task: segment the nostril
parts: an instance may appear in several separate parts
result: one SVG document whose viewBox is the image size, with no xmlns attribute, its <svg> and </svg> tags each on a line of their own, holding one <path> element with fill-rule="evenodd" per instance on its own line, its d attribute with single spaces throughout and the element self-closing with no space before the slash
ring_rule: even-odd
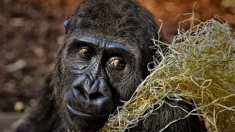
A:
<svg viewBox="0 0 235 132">
<path fill-rule="evenodd" d="M 86 91 L 82 88 L 81 87 L 77 87 L 73 89 L 73 92 L 76 97 L 82 96 L 83 98 L 88 99 L 89 97 L 89 96 Z"/>
<path fill-rule="evenodd" d="M 93 93 L 89 95 L 89 99 L 91 100 L 95 100 L 100 98 L 104 96 L 100 93 L 98 92 L 95 93 Z"/>
<path fill-rule="evenodd" d="M 75 94 L 75 96 L 80 97 L 78 96 L 82 96 L 84 99 L 89 100 L 94 100 L 104 97 L 101 93 L 97 91 L 98 92 L 94 92 L 90 91 L 90 93 L 85 90 L 85 89 L 81 87 L 76 87 L 78 88 L 74 88 L 74 90 L 73 90 Z"/>
</svg>

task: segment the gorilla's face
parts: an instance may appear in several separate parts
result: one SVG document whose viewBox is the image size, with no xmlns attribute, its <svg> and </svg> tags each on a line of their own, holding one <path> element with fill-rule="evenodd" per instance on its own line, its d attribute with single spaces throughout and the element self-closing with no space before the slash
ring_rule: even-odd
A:
<svg viewBox="0 0 235 132">
<path fill-rule="evenodd" d="M 120 100 L 128 100 L 131 96 L 138 85 L 144 77 L 144 71 L 146 71 L 146 64 L 141 67 L 142 59 L 140 48 L 126 43 L 125 42 L 111 41 L 104 38 L 95 37 L 92 35 L 83 35 L 76 33 L 74 33 L 65 39 L 66 52 L 64 54 L 64 64 L 67 74 L 72 77 L 70 87 L 65 91 L 64 108 L 67 114 L 66 118 L 70 124 L 67 124 L 74 129 L 85 131 L 95 130 L 101 127 L 107 120 L 110 113 L 114 112 L 117 106 L 121 104 Z"/>
<path fill-rule="evenodd" d="M 57 105 L 62 121 L 70 131 L 89 131 L 96 130 L 103 126 L 107 120 L 110 114 L 114 112 L 118 106 L 122 105 L 122 101 L 129 100 L 137 87 L 141 82 L 149 73 L 147 67 L 155 50 L 148 48 L 153 45 L 151 38 L 158 38 L 158 27 L 154 20 L 153 15 L 143 8 L 139 3 L 134 0 L 85 0 L 69 18 L 65 22 L 66 32 L 64 42 L 57 57 L 56 69 L 54 74 L 55 76 L 53 81 L 56 88 L 54 90 Z"/>
</svg>

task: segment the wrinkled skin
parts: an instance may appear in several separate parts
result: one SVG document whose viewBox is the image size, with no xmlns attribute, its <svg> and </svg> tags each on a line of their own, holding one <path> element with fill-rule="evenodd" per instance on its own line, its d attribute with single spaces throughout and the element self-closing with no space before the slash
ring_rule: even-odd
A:
<svg viewBox="0 0 235 132">
<path fill-rule="evenodd" d="M 147 69 L 147 64 L 152 61 L 151 59 L 155 51 L 149 47 L 153 45 L 151 38 L 158 38 L 163 41 L 158 35 L 158 27 L 151 13 L 139 5 L 139 3 L 131 0 L 86 0 L 76 10 L 64 23 L 66 30 L 64 43 L 60 48 L 56 61 L 56 66 L 46 80 L 44 88 L 41 91 L 37 105 L 26 118 L 24 123 L 19 126 L 17 132 L 63 132 L 68 130 L 73 131 L 95 131 L 102 127 L 107 122 L 108 116 L 116 110 L 117 106 L 122 105 L 121 100 L 128 100 L 134 92 L 137 87 L 145 78 L 149 73 Z M 143 122 L 139 122 L 137 127 L 130 129 L 130 131 L 158 131 L 171 121 L 178 118 L 184 117 L 187 114 L 178 108 L 172 108 L 167 105 L 163 105 L 160 109 L 156 111 Z M 204 131 L 204 127 L 196 116 L 191 116 L 168 127 L 165 131 L 193 132 Z M 186 103 L 166 100 L 168 103 L 182 107 L 188 110 L 192 110 L 192 106 Z"/>
</svg>

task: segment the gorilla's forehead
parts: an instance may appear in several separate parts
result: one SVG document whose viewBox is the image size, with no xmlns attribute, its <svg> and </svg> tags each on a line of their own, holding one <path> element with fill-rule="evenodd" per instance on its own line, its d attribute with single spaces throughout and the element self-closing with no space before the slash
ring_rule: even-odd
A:
<svg viewBox="0 0 235 132">
<path fill-rule="evenodd" d="M 97 35 L 108 37 L 109 36 L 114 39 L 118 38 L 123 40 L 135 42 L 138 41 L 144 43 L 148 43 L 151 38 L 154 37 L 154 32 L 157 32 L 157 26 L 154 21 L 153 16 L 142 7 L 134 0 L 129 1 L 121 0 L 115 0 L 112 2 L 104 0 L 86 0 L 79 6 L 74 14 L 70 18 L 70 26 L 68 26 L 68 31 L 74 32 L 74 30 L 79 30 L 83 32 L 96 34 Z"/>
<path fill-rule="evenodd" d="M 99 47 L 112 48 L 116 47 L 114 48 L 118 48 L 127 52 L 131 52 L 130 51 L 127 47 L 120 43 L 110 41 L 103 38 L 99 38 L 91 36 L 79 36 L 77 39 L 80 41 L 93 44 L 98 46 Z"/>
<path fill-rule="evenodd" d="M 104 38 L 102 38 L 91 36 L 79 36 L 76 38 L 80 41 L 93 44 L 96 45 L 98 46 L 96 47 L 105 47 L 109 48 L 116 47 L 120 49 L 124 50 L 128 52 L 130 51 L 127 47 L 122 44 L 117 42 L 113 42 Z"/>
</svg>

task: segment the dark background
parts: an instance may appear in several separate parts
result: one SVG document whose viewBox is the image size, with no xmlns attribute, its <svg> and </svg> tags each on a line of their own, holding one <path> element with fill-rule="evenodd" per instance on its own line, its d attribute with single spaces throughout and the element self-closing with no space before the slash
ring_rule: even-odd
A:
<svg viewBox="0 0 235 132">
<path fill-rule="evenodd" d="M 81 0 L 0 0 L 0 112 L 28 111 L 28 106 L 33 106 L 38 91 L 42 85 L 45 78 L 53 68 L 57 50 L 62 43 L 63 42 L 64 32 L 63 22 L 67 16 L 73 12 L 79 4 Z M 170 42 L 175 34 L 176 36 L 179 21 L 190 17 L 189 15 L 176 17 L 182 13 L 191 13 L 193 5 L 196 1 L 194 0 L 141 0 L 142 4 L 150 10 L 156 17 L 156 21 L 160 24 L 159 19 L 161 19 L 163 23 L 163 30 L 166 37 Z M 216 14 L 218 14 L 228 21 L 234 29 L 235 27 L 235 0 L 198 0 L 198 1 L 194 8 L 196 18 L 205 21 L 211 18 Z M 186 23 L 181 26 L 186 29 L 189 27 L 189 23 Z"/>
</svg>

